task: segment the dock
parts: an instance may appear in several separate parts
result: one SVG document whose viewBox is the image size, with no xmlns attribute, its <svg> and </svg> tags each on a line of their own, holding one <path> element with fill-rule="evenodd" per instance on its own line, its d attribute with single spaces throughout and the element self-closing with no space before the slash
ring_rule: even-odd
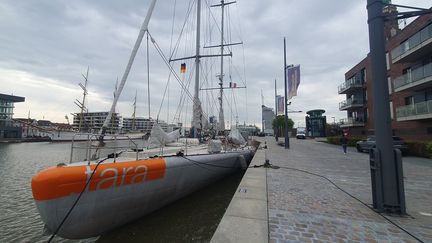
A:
<svg viewBox="0 0 432 243">
<path fill-rule="evenodd" d="M 267 143 L 271 168 L 264 168 L 264 149 L 260 148 L 253 159 L 213 237 L 211 242 L 270 242 L 274 243 L 285 242 L 432 242 L 432 164 L 432 160 L 418 157 L 403 157 L 406 202 L 408 215 L 403 216 L 397 215 L 379 214 L 371 209 L 372 202 L 369 157 L 367 153 L 359 153 L 350 147 L 347 154 L 342 153 L 342 147 L 310 139 L 302 140 L 290 139 L 290 150 L 278 145 L 273 137 L 259 138 Z"/>
</svg>

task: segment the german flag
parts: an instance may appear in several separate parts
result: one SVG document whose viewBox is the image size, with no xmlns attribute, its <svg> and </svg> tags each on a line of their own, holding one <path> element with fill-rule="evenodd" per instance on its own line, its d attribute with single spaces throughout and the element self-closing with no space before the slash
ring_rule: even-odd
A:
<svg viewBox="0 0 432 243">
<path fill-rule="evenodd" d="M 183 63 L 181 64 L 180 73 L 185 73 L 186 71 L 186 63 Z"/>
</svg>

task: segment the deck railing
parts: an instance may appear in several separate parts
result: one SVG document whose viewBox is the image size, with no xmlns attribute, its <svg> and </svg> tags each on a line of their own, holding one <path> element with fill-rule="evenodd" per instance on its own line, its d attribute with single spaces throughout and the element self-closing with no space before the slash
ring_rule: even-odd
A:
<svg viewBox="0 0 432 243">
<path fill-rule="evenodd" d="M 339 107 L 340 109 L 344 109 L 354 105 L 363 105 L 364 102 L 363 99 L 359 99 L 353 98 L 355 99 L 349 98 L 348 99 L 339 103 Z"/>
<path fill-rule="evenodd" d="M 422 115 L 428 115 L 428 114 L 432 115 L 432 100 L 428 100 L 430 101 L 421 102 L 410 105 L 399 107 L 396 110 L 397 119 L 398 118 L 407 118 Z"/>
<path fill-rule="evenodd" d="M 98 159 L 102 155 L 114 158 L 115 163 L 119 152 L 126 150 L 131 149 L 136 152 L 136 158 L 138 161 L 139 151 L 137 143 L 127 136 L 123 135 L 106 135 L 110 137 L 102 142 L 99 141 L 100 134 L 82 133 L 74 134 L 71 145 L 70 162 L 71 164 L 73 161 L 74 151 L 81 151 L 84 152 L 79 154 L 81 157 L 84 155 L 83 159 L 89 162 Z M 82 138 L 87 138 L 83 142 Z M 80 138 L 81 141 L 76 141 Z"/>
<path fill-rule="evenodd" d="M 429 25 L 418 32 L 402 43 L 394 49 L 391 52 L 392 60 L 394 60 L 399 57 L 415 48 L 427 40 L 429 40 L 432 36 L 432 25 Z"/>
<path fill-rule="evenodd" d="M 358 79 L 354 78 L 352 78 L 347 80 L 342 84 L 337 87 L 340 94 L 341 92 L 354 87 L 362 87 L 363 85 L 362 81 Z"/>
<path fill-rule="evenodd" d="M 414 84 L 419 81 L 429 77 L 432 77 L 432 62 L 428 64 L 424 65 L 414 69 L 410 72 L 401 76 L 396 78 L 394 81 L 394 88 L 396 89 L 410 84 Z"/>
</svg>

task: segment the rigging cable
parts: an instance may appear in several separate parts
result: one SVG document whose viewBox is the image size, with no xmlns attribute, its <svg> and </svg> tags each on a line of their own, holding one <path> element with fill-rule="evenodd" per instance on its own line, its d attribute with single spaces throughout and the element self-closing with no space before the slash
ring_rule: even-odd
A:
<svg viewBox="0 0 432 243">
<path fill-rule="evenodd" d="M 97 163 L 89 178 L 86 183 L 84 187 L 81 191 L 77 198 L 74 202 L 70 209 L 68 211 L 59 225 L 51 236 L 48 241 L 48 243 L 50 243 L 61 228 L 64 223 L 67 219 L 77 204 L 83 194 L 88 186 L 91 180 L 100 164 L 109 158 L 110 157 L 107 157 L 97 162 Z"/>
<path fill-rule="evenodd" d="M 151 118 L 150 107 L 150 72 L 149 55 L 149 33 L 147 29 L 146 43 L 146 47 L 147 47 L 146 51 L 147 61 L 147 82 L 148 90 L 147 94 L 148 98 L 148 109 L 149 119 Z"/>
<path fill-rule="evenodd" d="M 173 39 L 174 25 L 176 9 L 176 4 L 177 0 L 174 1 L 173 12 L 172 25 L 171 29 L 170 46 L 169 52 L 172 53 L 172 45 Z M 168 92 L 167 109 L 167 120 L 165 121 L 169 122 L 170 105 L 169 102 L 170 101 L 169 86 L 171 76 L 171 72 L 170 71 L 167 84 L 168 88 Z"/>
<path fill-rule="evenodd" d="M 173 74 L 176 79 L 180 85 L 182 89 L 184 89 L 186 94 L 194 103 L 198 101 L 194 101 L 193 97 L 187 88 L 173 68 L 170 64 L 169 61 L 163 53 L 163 52 L 155 40 L 150 33 L 151 32 L 148 32 L 155 47 L 158 53 L 161 57 L 167 66 Z M 206 120 L 208 118 L 207 114 L 203 111 L 203 116 Z"/>
</svg>

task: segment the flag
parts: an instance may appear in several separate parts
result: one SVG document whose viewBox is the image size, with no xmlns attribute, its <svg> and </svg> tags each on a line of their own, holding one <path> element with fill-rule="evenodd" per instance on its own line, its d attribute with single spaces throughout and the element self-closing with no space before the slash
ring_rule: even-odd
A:
<svg viewBox="0 0 432 243">
<path fill-rule="evenodd" d="M 186 71 L 186 63 L 182 63 L 181 66 L 180 73 L 185 73 Z"/>
<path fill-rule="evenodd" d="M 236 88 L 237 86 L 237 84 L 232 82 L 230 82 L 229 85 L 230 88 Z"/>
<path fill-rule="evenodd" d="M 297 90 L 300 83 L 300 65 L 295 66 L 289 67 L 286 70 L 287 79 L 288 93 L 288 100 L 292 98 L 293 96 L 297 96 Z"/>
<path fill-rule="evenodd" d="M 285 110 L 284 103 L 285 101 L 284 96 L 277 96 L 277 112 L 278 114 L 276 115 L 280 114 L 284 114 L 284 108 Z"/>
</svg>

